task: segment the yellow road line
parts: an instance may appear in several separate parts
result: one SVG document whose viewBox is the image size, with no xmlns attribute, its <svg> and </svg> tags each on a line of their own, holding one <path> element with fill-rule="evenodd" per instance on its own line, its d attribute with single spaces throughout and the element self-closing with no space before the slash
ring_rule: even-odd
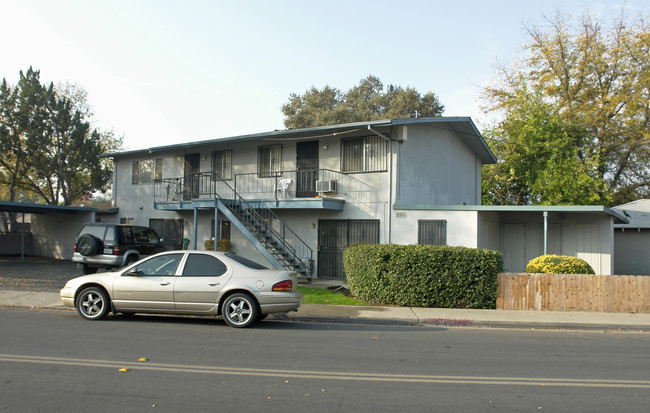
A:
<svg viewBox="0 0 650 413">
<path fill-rule="evenodd" d="M 569 378 L 537 378 L 515 377 L 463 376 L 407 374 L 372 373 L 271 369 L 265 369 L 155 363 L 145 362 L 96 360 L 73 358 L 0 354 L 0 362 L 8 362 L 93 367 L 109 368 L 118 370 L 122 369 L 187 373 L 202 374 L 251 376 L 335 380 L 379 382 L 398 382 L 421 383 L 501 385 L 538 386 L 617 388 L 650 388 L 650 380 L 581 379 Z"/>
</svg>

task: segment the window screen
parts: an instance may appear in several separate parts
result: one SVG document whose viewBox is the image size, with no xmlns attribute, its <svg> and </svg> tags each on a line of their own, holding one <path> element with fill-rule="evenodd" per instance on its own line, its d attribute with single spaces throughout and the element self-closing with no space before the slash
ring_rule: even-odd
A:
<svg viewBox="0 0 650 413">
<path fill-rule="evenodd" d="M 418 244 L 425 245 L 446 245 L 446 220 L 420 220 L 418 223 Z"/>
<path fill-rule="evenodd" d="M 387 171 L 387 142 L 379 136 L 367 136 L 363 137 L 346 138 L 342 139 L 341 152 L 341 158 L 342 172 L 362 172 Z"/>
<path fill-rule="evenodd" d="M 282 167 L 282 145 L 270 145 L 266 146 L 262 146 L 258 147 L 258 177 L 275 177 L 281 175 Z"/>
</svg>

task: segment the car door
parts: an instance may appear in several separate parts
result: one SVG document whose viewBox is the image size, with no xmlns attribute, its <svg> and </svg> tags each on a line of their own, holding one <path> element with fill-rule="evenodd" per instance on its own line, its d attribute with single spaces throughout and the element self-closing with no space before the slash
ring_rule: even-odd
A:
<svg viewBox="0 0 650 413">
<path fill-rule="evenodd" d="M 113 303 L 117 310 L 142 311 L 157 311 L 174 310 L 173 296 L 176 271 L 183 257 L 184 253 L 172 253 L 155 256 L 143 261 L 137 265 L 129 268 L 116 278 L 113 285 Z"/>
<path fill-rule="evenodd" d="M 210 254 L 198 252 L 189 252 L 181 273 L 177 278 L 174 287 L 174 295 L 175 307 L 177 311 L 198 312 L 216 312 L 217 308 L 219 292 L 232 276 L 232 269 L 216 256 Z"/>
</svg>

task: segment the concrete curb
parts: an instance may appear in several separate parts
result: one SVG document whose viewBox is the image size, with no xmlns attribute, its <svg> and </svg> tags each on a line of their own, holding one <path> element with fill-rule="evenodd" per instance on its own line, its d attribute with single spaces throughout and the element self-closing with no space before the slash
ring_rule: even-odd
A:
<svg viewBox="0 0 650 413">
<path fill-rule="evenodd" d="M 272 315 L 269 319 L 308 322 L 419 326 L 445 328 L 460 328 L 464 327 L 518 329 L 582 330 L 591 331 L 621 331 L 650 332 L 650 314 L 563 312 L 447 309 L 372 306 L 337 306 L 305 304 L 295 312 Z M 58 293 L 0 290 L 0 307 L 12 308 L 75 310 L 62 304 Z"/>
</svg>

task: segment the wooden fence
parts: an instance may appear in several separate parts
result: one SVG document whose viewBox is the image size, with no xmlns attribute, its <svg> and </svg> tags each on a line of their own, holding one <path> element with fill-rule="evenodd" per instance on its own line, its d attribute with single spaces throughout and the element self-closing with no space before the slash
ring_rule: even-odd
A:
<svg viewBox="0 0 650 413">
<path fill-rule="evenodd" d="M 650 276 L 581 275 L 549 274 L 520 274 L 500 273 L 498 277 L 497 309 L 512 310 L 584 311 L 607 312 L 650 313 Z"/>
</svg>

